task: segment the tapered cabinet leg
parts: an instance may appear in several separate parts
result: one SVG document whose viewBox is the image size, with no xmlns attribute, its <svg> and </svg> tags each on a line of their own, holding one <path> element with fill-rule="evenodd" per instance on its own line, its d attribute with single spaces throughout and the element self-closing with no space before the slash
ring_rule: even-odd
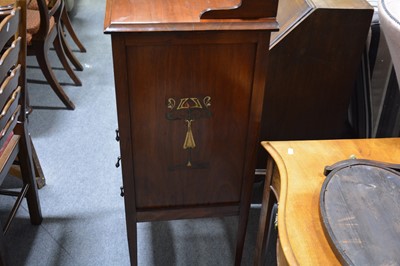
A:
<svg viewBox="0 0 400 266">
<path fill-rule="evenodd" d="M 270 188 L 275 165 L 273 159 L 270 157 L 268 157 L 267 161 L 265 181 L 264 186 L 263 193 L 262 206 L 260 214 L 259 227 L 257 236 L 254 263 L 255 266 L 262 266 L 265 259 L 265 250 L 268 236 L 268 232 L 270 217 L 271 212 L 273 203 L 273 196 L 271 192 L 271 188 Z"/>
</svg>

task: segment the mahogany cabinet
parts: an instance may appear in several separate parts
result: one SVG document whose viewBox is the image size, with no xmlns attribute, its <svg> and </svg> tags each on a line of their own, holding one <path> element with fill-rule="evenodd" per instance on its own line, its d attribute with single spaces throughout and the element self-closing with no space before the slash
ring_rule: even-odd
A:
<svg viewBox="0 0 400 266">
<path fill-rule="evenodd" d="M 237 1 L 226 0 L 214 1 L 199 0 L 190 2 L 178 0 L 107 0 L 105 21 L 105 33 L 111 34 L 118 116 L 122 168 L 128 239 L 132 265 L 137 263 L 136 222 L 234 215 L 239 216 L 235 263 L 240 265 L 250 202 L 264 93 L 270 32 L 277 29 L 276 19 L 277 1 L 243 1 L 241 6 L 237 7 Z"/>
</svg>

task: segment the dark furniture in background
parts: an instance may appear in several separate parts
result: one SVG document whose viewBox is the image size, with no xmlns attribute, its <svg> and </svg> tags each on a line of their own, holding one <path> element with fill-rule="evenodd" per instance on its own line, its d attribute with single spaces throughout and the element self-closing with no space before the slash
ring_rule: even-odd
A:
<svg viewBox="0 0 400 266">
<path fill-rule="evenodd" d="M 131 263 L 137 264 L 136 222 L 234 215 L 239 215 L 239 224 L 236 249 L 236 265 L 240 264 L 250 204 L 265 84 L 270 31 L 277 30 L 276 15 L 277 1 L 243 1 L 241 7 L 233 8 L 238 1 L 192 1 L 189 7 L 184 0 L 167 1 L 107 0 L 105 32 L 111 34 L 113 54 L 123 179 L 123 188 Z M 227 10 L 208 10 L 227 7 L 233 7 Z"/>
<path fill-rule="evenodd" d="M 375 0 L 369 0 L 379 12 L 376 11 L 376 18 L 372 27 L 372 39 L 370 47 L 370 55 L 371 74 L 374 74 L 371 78 L 371 95 L 376 97 L 372 99 L 377 102 L 376 107 L 373 113 L 374 122 L 374 136 L 381 137 L 400 136 L 400 90 L 399 86 L 400 76 L 400 55 L 399 50 L 400 10 L 397 1 Z"/>
<path fill-rule="evenodd" d="M 261 140 L 283 140 L 332 139 L 356 137 L 348 121 L 348 110 L 353 92 L 358 68 L 360 64 L 361 55 L 365 46 L 373 10 L 365 1 L 359 0 L 328 1 L 314 0 L 310 1 L 300 0 L 281 0 L 279 4 L 277 18 L 281 31 L 271 34 L 270 56 L 262 119 Z M 257 168 L 265 168 L 266 155 L 260 146 L 258 155 Z"/>
</svg>

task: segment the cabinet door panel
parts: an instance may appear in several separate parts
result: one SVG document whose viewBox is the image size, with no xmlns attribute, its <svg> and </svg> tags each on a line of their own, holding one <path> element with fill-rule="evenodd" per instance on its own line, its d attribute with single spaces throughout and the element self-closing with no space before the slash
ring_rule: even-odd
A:
<svg viewBox="0 0 400 266">
<path fill-rule="evenodd" d="M 136 204 L 138 208 L 173 207 L 219 203 L 236 203 L 240 201 L 245 150 L 255 61 L 256 47 L 255 43 L 223 44 L 174 44 L 164 46 L 152 45 L 143 46 L 137 45 L 127 47 L 128 78 L 131 104 L 132 145 L 134 160 L 134 169 Z"/>
</svg>

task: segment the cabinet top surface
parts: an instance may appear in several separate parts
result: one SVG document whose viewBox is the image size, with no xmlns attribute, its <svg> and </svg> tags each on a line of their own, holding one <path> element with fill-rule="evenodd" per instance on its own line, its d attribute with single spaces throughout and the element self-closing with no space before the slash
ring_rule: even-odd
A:
<svg viewBox="0 0 400 266">
<path fill-rule="evenodd" d="M 261 30 L 276 29 L 277 25 L 275 19 L 267 19 L 245 20 L 233 19 L 229 20 L 225 19 L 200 20 L 200 17 L 203 12 L 213 9 L 233 9 L 240 5 L 241 0 L 144 0 L 107 0 L 106 5 L 106 11 L 104 23 L 104 33 L 125 32 L 173 31 L 220 30 Z"/>
</svg>

